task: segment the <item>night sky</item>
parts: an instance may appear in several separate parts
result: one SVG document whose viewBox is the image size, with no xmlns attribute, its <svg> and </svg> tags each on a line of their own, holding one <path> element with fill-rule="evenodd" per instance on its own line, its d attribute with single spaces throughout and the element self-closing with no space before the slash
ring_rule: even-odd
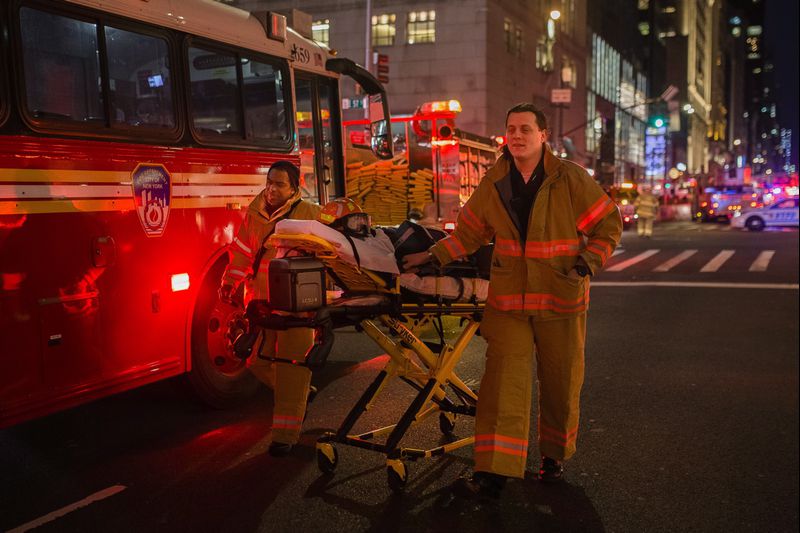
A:
<svg viewBox="0 0 800 533">
<path fill-rule="evenodd" d="M 798 0 L 766 0 L 765 6 L 764 37 L 767 53 L 773 60 L 777 75 L 775 75 L 778 107 L 778 119 L 781 126 L 792 128 L 792 162 L 798 166 L 798 151 L 800 151 L 800 129 L 798 117 L 798 99 L 800 95 L 798 87 L 798 71 L 800 67 L 798 60 Z"/>
</svg>

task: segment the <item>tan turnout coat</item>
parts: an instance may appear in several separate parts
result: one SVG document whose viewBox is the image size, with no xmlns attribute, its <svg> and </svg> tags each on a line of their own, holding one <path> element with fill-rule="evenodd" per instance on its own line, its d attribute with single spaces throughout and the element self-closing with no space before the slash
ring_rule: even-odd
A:
<svg viewBox="0 0 800 533">
<path fill-rule="evenodd" d="M 574 279 L 567 276 L 580 256 L 593 274 L 598 272 L 620 241 L 622 223 L 617 207 L 581 166 L 555 157 L 545 146 L 544 161 L 545 177 L 537 195 L 527 226 L 527 242 L 521 243 L 516 212 L 511 207 L 512 188 L 509 162 L 504 156 L 488 172 L 459 214 L 455 231 L 429 249 L 441 264 L 445 264 L 474 252 L 481 246 L 495 240 L 487 305 L 499 310 L 546 318 L 573 315 L 587 310 L 589 299 L 589 278 Z"/>
</svg>

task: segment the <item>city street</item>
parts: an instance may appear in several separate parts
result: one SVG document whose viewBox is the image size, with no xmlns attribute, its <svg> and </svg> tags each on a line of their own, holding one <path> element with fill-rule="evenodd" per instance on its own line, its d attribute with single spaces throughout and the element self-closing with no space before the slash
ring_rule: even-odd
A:
<svg viewBox="0 0 800 533">
<path fill-rule="evenodd" d="M 240 531 L 571 531 L 647 532 L 658 531 L 798 531 L 798 230 L 738 231 L 725 224 L 657 223 L 652 240 L 626 230 L 621 247 L 593 282 L 578 453 L 567 465 L 565 484 L 543 487 L 531 478 L 509 482 L 500 502 L 468 503 L 453 499 L 446 486 L 471 468 L 471 448 L 411 464 L 406 494 L 393 495 L 386 483 L 385 456 L 338 445 L 339 464 L 334 476 L 323 476 L 317 468 L 313 443 L 321 433 L 335 428 L 387 359 L 378 348 L 354 329 L 339 332 L 329 364 L 313 378 L 320 391 L 308 414 L 301 443 L 287 459 L 268 457 L 272 400 L 265 388 L 253 402 L 233 411 L 209 411 L 187 397 L 179 382 L 162 382 L 0 431 L 0 531 Z M 402 382 L 381 395 L 360 429 L 394 423 L 413 394 Z M 457 369 L 468 385 L 478 388 L 483 366 L 484 341 L 476 336 Z M 413 431 L 409 441 L 430 445 L 444 441 L 434 418 Z M 470 435 L 472 421 L 463 417 L 456 420 L 456 435 Z M 538 453 L 531 449 L 529 467 L 538 467 Z M 530 442 L 537 442 L 534 423 Z"/>
</svg>

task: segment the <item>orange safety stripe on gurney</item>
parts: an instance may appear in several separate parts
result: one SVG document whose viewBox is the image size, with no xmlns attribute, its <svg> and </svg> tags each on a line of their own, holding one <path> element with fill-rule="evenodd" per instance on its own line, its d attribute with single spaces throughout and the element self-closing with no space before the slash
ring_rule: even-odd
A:
<svg viewBox="0 0 800 533">
<path fill-rule="evenodd" d="M 524 457 L 527 456 L 528 441 L 524 439 L 520 439 L 497 434 L 483 434 L 475 436 L 475 452 L 495 452 Z"/>
<path fill-rule="evenodd" d="M 296 428 L 302 425 L 302 418 L 300 417 L 284 415 L 273 415 L 273 421 L 272 428 L 291 429 Z"/>
<path fill-rule="evenodd" d="M 577 425 L 566 433 L 563 433 L 540 422 L 539 427 L 540 440 L 547 441 L 563 446 L 567 446 L 574 443 L 576 440 L 578 429 Z"/>
<path fill-rule="evenodd" d="M 577 229 L 585 233 L 595 226 L 603 217 L 607 215 L 610 210 L 614 205 L 608 196 L 604 195 L 600 198 L 592 205 L 592 206 L 579 216 L 576 222 Z"/>
</svg>

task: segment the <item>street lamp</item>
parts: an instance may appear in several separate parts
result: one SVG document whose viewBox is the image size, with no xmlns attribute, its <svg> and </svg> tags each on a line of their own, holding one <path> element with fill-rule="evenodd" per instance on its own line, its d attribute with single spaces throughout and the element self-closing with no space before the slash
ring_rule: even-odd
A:
<svg viewBox="0 0 800 533">
<path fill-rule="evenodd" d="M 550 18 L 554 20 L 558 20 L 560 18 L 561 14 L 559 10 L 555 9 L 550 12 Z"/>
</svg>

